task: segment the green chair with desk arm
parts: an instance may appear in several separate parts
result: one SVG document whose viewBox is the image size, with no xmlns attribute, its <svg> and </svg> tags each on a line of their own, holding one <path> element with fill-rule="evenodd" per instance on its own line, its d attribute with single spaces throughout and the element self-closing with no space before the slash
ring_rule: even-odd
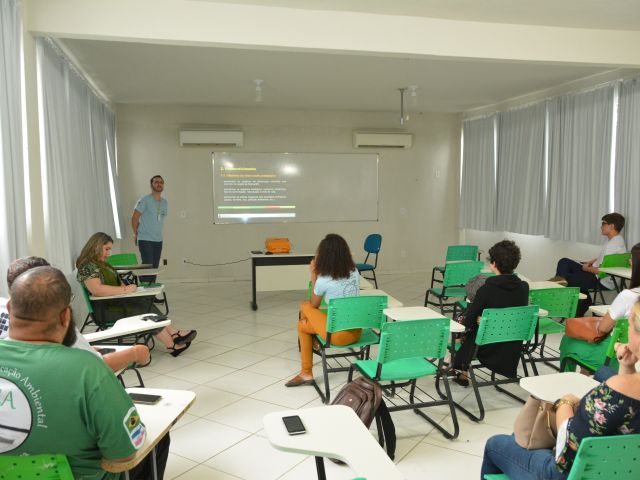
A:
<svg viewBox="0 0 640 480">
<path fill-rule="evenodd" d="M 565 319 L 575 317 L 580 291 L 576 286 L 567 288 L 554 288 L 530 290 L 529 295 L 530 303 L 536 305 L 540 308 L 547 311 L 547 316 L 539 317 L 535 335 L 531 342 L 523 346 L 529 354 L 530 362 L 534 375 L 538 375 L 536 363 L 542 362 L 559 371 L 559 366 L 550 362 L 560 362 L 560 353 L 547 345 L 547 336 L 553 334 L 564 334 L 565 328 L 563 323 Z M 528 374 L 525 361 L 523 366 L 526 376 Z"/>
<path fill-rule="evenodd" d="M 496 378 L 497 373 L 479 362 L 477 358 L 478 351 L 481 346 L 515 341 L 528 342 L 532 339 L 537 325 L 539 308 L 536 304 L 518 307 L 486 309 L 483 311 L 475 341 L 476 346 L 473 358 L 469 365 L 468 372 L 469 383 L 473 390 L 479 412 L 478 416 L 454 401 L 454 405 L 471 419 L 477 422 L 482 421 L 485 415 L 484 407 L 480 394 L 479 388 L 491 386 L 523 404 L 524 400 L 500 386 L 502 385 L 519 383 L 520 378 L 516 376 L 512 378 L 506 377 L 500 379 Z M 524 364 L 527 352 L 523 349 L 520 355 L 520 362 Z M 439 376 L 436 382 L 436 389 L 442 398 L 445 398 L 439 387 Z"/>
<path fill-rule="evenodd" d="M 638 480 L 638 460 L 640 456 L 640 434 L 628 434 L 624 435 L 593 437 L 588 437 L 581 440 L 574 462 L 566 480 L 600 480 L 604 479 L 627 480 Z M 504 474 L 489 474 L 484 476 L 484 480 L 510 480 L 510 477 Z"/>
<path fill-rule="evenodd" d="M 561 364 L 561 371 L 575 371 L 577 365 L 589 370 L 595 372 L 603 366 L 618 367 L 618 363 L 615 350 L 615 343 L 628 343 L 628 319 L 622 318 L 617 320 L 609 338 L 596 343 L 591 343 L 586 341 L 564 336 L 560 344 Z"/>
<path fill-rule="evenodd" d="M 432 305 L 438 306 L 443 314 L 447 311 L 452 312 L 455 307 L 455 301 L 446 302 L 453 298 L 462 298 L 466 297 L 466 292 L 464 287 L 468 280 L 481 273 L 485 263 L 476 261 L 467 261 L 469 262 L 452 263 L 448 264 L 445 270 L 442 287 L 436 287 L 428 288 L 426 292 L 424 306 Z M 437 302 L 428 300 L 431 294 L 437 298 Z"/>
<path fill-rule="evenodd" d="M 388 407 L 389 412 L 404 410 L 412 410 L 435 427 L 448 439 L 458 438 L 459 426 L 453 400 L 446 375 L 444 359 L 446 354 L 450 330 L 450 321 L 446 317 L 436 319 L 412 320 L 384 323 L 382 326 L 380 344 L 376 360 L 364 359 L 355 361 L 349 373 L 350 382 L 355 368 L 364 376 L 379 383 L 383 390 L 392 392 L 385 401 L 392 403 Z M 432 375 L 443 380 L 446 394 L 439 400 L 417 386 L 417 379 Z M 422 409 L 448 404 L 453 424 L 453 432 L 447 431 L 440 423 L 426 414 Z M 416 391 L 426 399 L 422 400 L 417 397 Z"/>
<path fill-rule="evenodd" d="M 113 254 L 107 257 L 107 261 L 113 268 L 135 265 L 139 264 L 136 253 L 129 252 L 127 253 Z M 148 282 L 138 281 L 137 275 L 132 271 L 134 275 L 136 285 L 146 288 L 162 287 L 163 283 L 153 282 Z M 162 291 L 162 301 L 155 302 L 164 304 L 164 308 L 165 310 L 164 315 L 169 315 L 169 309 L 166 292 Z"/>
<path fill-rule="evenodd" d="M 631 255 L 630 253 L 623 253 L 619 254 L 613 254 L 605 255 L 602 262 L 598 268 L 617 267 L 629 267 Z M 596 305 L 598 294 L 600 297 L 602 304 L 606 304 L 604 297 L 603 290 L 609 290 L 603 286 L 599 281 L 595 289 L 589 289 L 589 294 L 592 295 L 592 303 Z M 612 277 L 616 290 L 618 293 L 625 287 L 621 284 L 619 288 L 615 277 Z M 599 280 L 609 276 L 607 273 L 602 272 L 597 275 Z"/>
<path fill-rule="evenodd" d="M 340 364 L 340 359 L 356 358 L 361 359 L 369 358 L 370 346 L 379 343 L 378 331 L 386 320 L 383 310 L 387 307 L 387 296 L 355 296 L 333 299 L 329 301 L 327 312 L 326 335 L 326 340 L 319 335 L 315 337 L 317 348 L 313 348 L 313 354 L 321 356 L 324 384 L 324 393 L 314 380 L 313 384 L 323 403 L 328 404 L 330 399 L 329 373 L 347 371 L 351 369 L 351 362 L 347 365 Z M 352 329 L 362 329 L 360 337 L 357 342 L 347 345 L 335 345 L 331 343 L 331 334 L 337 332 Z M 337 366 L 330 366 L 328 360 L 334 360 Z M 334 354 L 329 352 L 333 350 L 343 350 Z"/>
<path fill-rule="evenodd" d="M 445 265 L 441 266 L 435 266 L 432 270 L 432 274 L 430 287 L 433 288 L 434 283 L 442 283 L 442 279 L 436 278 L 436 272 L 443 278 L 446 267 L 446 264 L 450 262 L 469 261 L 475 261 L 479 259 L 478 257 L 479 247 L 475 245 L 448 245 L 445 261 Z"/>
<path fill-rule="evenodd" d="M 21 455 L 17 456 L 7 455 L 0 455 L 0 480 L 75 480 L 66 455 L 52 454 L 39 454 L 37 455 Z"/>
</svg>

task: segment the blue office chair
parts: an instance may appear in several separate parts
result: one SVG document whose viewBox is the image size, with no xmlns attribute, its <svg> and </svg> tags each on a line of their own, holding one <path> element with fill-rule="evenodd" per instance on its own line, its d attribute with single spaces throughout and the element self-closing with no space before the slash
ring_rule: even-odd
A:
<svg viewBox="0 0 640 480">
<path fill-rule="evenodd" d="M 365 240 L 364 245 L 364 249 L 367 254 L 363 263 L 357 263 L 356 267 L 360 273 L 367 271 L 371 271 L 373 275 L 373 278 L 367 277 L 363 277 L 374 281 L 376 290 L 378 287 L 375 272 L 377 265 L 378 256 L 381 246 L 382 238 L 380 234 L 369 234 Z M 368 263 L 370 255 L 375 255 L 375 260 L 373 264 Z"/>
</svg>

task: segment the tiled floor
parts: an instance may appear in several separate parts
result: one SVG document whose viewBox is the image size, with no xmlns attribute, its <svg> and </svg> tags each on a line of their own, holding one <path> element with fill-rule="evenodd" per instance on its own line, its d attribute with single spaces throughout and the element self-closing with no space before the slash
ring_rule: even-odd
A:
<svg viewBox="0 0 640 480">
<path fill-rule="evenodd" d="M 313 458 L 280 452 L 270 446 L 262 429 L 262 417 L 271 411 L 321 405 L 313 387 L 285 388 L 283 383 L 299 370 L 296 327 L 298 304 L 305 292 L 283 292 L 259 294 L 259 311 L 253 312 L 249 307 L 250 282 L 220 283 L 167 284 L 172 320 L 179 328 L 198 328 L 198 338 L 187 352 L 175 359 L 157 347 L 150 366 L 141 370 L 147 387 L 186 389 L 196 391 L 197 397 L 194 405 L 172 430 L 170 454 L 165 478 L 185 480 L 204 479 L 291 480 L 316 478 Z M 483 423 L 473 423 L 460 414 L 460 434 L 457 440 L 448 441 L 429 424 L 410 411 L 393 413 L 398 439 L 396 463 L 407 479 L 444 478 L 457 479 L 478 478 L 484 444 L 489 435 L 510 432 L 520 404 L 488 387 L 482 391 L 488 413 Z M 379 287 L 404 302 L 405 306 L 422 305 L 427 278 L 423 275 L 379 276 Z M 356 476 L 348 467 L 326 462 L 328 479 L 350 479 Z M 445 426 L 452 425 L 448 409 L 437 407 L 432 415 Z M 468 404 L 470 389 L 452 385 L 455 400 Z M 332 390 L 338 390 L 346 379 L 345 375 L 332 375 Z M 430 380 L 423 385 L 428 389 L 434 382 Z"/>
</svg>

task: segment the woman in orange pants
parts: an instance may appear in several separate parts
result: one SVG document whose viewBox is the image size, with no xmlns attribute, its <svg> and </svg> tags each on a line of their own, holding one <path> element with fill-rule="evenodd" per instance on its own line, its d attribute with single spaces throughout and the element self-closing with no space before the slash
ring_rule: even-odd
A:
<svg viewBox="0 0 640 480">
<path fill-rule="evenodd" d="M 310 301 L 302 302 L 300 310 L 300 318 L 298 322 L 298 333 L 301 355 L 301 372 L 286 383 L 286 387 L 294 387 L 304 385 L 311 385 L 313 381 L 312 367 L 313 341 L 315 335 L 319 335 L 326 340 L 326 328 L 327 314 L 318 308 L 323 298 L 327 304 L 332 299 L 359 295 L 359 275 L 352 258 L 350 250 L 345 240 L 337 234 L 329 234 L 320 243 L 316 252 L 316 256 L 310 265 L 312 287 Z M 347 345 L 360 339 L 361 329 L 352 329 L 331 334 L 331 344 L 336 345 Z"/>
</svg>

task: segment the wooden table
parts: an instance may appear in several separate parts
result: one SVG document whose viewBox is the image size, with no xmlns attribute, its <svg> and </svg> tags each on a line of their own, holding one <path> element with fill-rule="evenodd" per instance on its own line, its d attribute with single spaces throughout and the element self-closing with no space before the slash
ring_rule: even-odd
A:
<svg viewBox="0 0 640 480">
<path fill-rule="evenodd" d="M 191 391 L 162 389 L 128 388 L 126 392 L 159 395 L 163 398 L 155 405 L 135 404 L 137 410 L 143 423 L 145 424 L 146 436 L 145 442 L 132 459 L 126 462 L 119 462 L 103 459 L 100 466 L 108 472 L 115 473 L 127 472 L 138 465 L 149 453 L 153 454 L 153 463 L 155 467 L 155 447 L 164 436 L 168 433 L 170 429 L 192 405 L 195 399 L 195 393 Z M 157 472 L 154 471 L 154 478 L 157 478 Z"/>
<path fill-rule="evenodd" d="M 581 398 L 599 383 L 591 378 L 576 372 L 563 372 L 559 373 L 545 375 L 526 377 L 520 379 L 520 386 L 533 396 L 541 400 L 552 403 L 566 394 L 570 393 L 579 398 Z"/>
<path fill-rule="evenodd" d="M 400 472 L 352 409 L 343 405 L 333 405 L 269 413 L 263 417 L 263 423 L 269 442 L 278 450 L 315 456 L 318 478 L 322 480 L 326 479 L 324 468 L 323 457 L 335 458 L 344 461 L 357 475 L 370 480 L 399 480 L 404 478 Z M 307 432 L 300 435 L 289 435 L 282 420 L 284 416 L 299 415 Z"/>
</svg>

